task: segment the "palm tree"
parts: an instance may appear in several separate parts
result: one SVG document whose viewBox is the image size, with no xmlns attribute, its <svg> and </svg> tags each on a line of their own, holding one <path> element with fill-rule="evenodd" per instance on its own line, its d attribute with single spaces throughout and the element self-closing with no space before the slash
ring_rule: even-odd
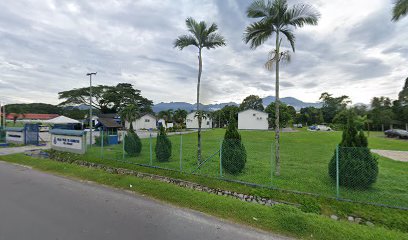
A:
<svg viewBox="0 0 408 240">
<path fill-rule="evenodd" d="M 397 0 L 395 3 L 393 10 L 393 16 L 392 20 L 394 21 L 398 21 L 401 17 L 405 16 L 408 12 L 408 0 Z"/>
<path fill-rule="evenodd" d="M 134 104 L 130 104 L 122 109 L 119 113 L 119 114 L 121 118 L 122 119 L 130 123 L 129 129 L 131 130 L 129 131 L 133 131 L 133 128 L 132 123 L 137 120 L 140 116 L 140 111 L 138 106 Z"/>
<path fill-rule="evenodd" d="M 226 45 L 224 37 L 217 33 L 218 28 L 216 24 L 212 23 L 208 28 L 207 24 L 203 21 L 197 22 L 192 18 L 190 17 L 186 19 L 186 25 L 188 30 L 190 34 L 186 35 L 179 36 L 174 42 L 174 46 L 182 50 L 186 47 L 191 46 L 195 46 L 198 50 L 198 66 L 199 64 L 197 87 L 197 112 L 200 112 L 200 86 L 202 70 L 202 51 L 205 47 L 209 50 Z M 198 162 L 201 163 L 201 126 L 202 120 L 200 117 L 198 120 L 198 147 L 197 152 Z"/>
<path fill-rule="evenodd" d="M 179 124 L 180 124 L 181 127 L 183 123 L 184 123 L 188 113 L 186 110 L 182 109 L 177 109 L 176 111 L 175 109 L 174 116 L 174 120 Z"/>
<path fill-rule="evenodd" d="M 282 40 L 284 38 L 288 41 L 294 53 L 295 50 L 295 38 L 293 31 L 295 28 L 302 27 L 307 24 L 310 25 L 316 25 L 320 14 L 313 8 L 309 5 L 303 4 L 297 4 L 291 7 L 288 7 L 287 0 L 269 0 L 265 2 L 264 0 L 256 0 L 247 8 L 247 16 L 250 18 L 260 18 L 260 20 L 249 25 L 245 30 L 243 39 L 245 43 L 250 43 L 250 47 L 254 49 L 260 46 L 266 41 L 274 35 L 275 35 L 275 42 L 276 46 L 265 66 L 270 69 L 272 61 L 275 65 L 276 76 L 275 95 L 276 99 L 275 104 L 275 114 L 276 118 L 275 123 L 275 149 L 276 175 L 280 175 L 280 152 L 279 111 L 280 102 L 279 97 L 279 65 L 282 60 L 289 60 L 288 51 L 280 52 Z"/>
</svg>

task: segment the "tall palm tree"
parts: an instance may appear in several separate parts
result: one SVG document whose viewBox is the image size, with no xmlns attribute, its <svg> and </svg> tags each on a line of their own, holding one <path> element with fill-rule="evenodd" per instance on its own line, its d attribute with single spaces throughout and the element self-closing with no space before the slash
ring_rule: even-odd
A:
<svg viewBox="0 0 408 240">
<path fill-rule="evenodd" d="M 137 120 L 140 116 L 140 111 L 138 106 L 134 104 L 131 104 L 127 106 L 120 111 L 119 114 L 122 120 L 128 121 L 130 123 L 129 130 L 132 131 L 133 131 L 133 127 L 132 123 Z"/>
<path fill-rule="evenodd" d="M 200 111 L 200 86 L 202 70 L 202 50 L 205 48 L 209 50 L 226 45 L 224 37 L 216 32 L 218 29 L 217 25 L 213 23 L 208 27 L 206 23 L 202 21 L 198 23 L 192 18 L 190 17 L 186 19 L 186 25 L 188 30 L 190 34 L 180 36 L 176 39 L 173 46 L 182 50 L 186 47 L 191 46 L 195 46 L 198 50 L 198 66 L 199 64 L 197 87 L 197 113 L 201 112 Z M 198 117 L 198 145 L 197 154 L 198 162 L 201 163 L 201 129 L 202 119 Z"/>
<path fill-rule="evenodd" d="M 402 17 L 406 15 L 407 15 L 408 11 L 408 0 L 397 0 L 395 3 L 393 10 L 393 16 L 392 20 L 395 21 L 397 21 Z"/>
<path fill-rule="evenodd" d="M 276 113 L 275 128 L 275 149 L 276 175 L 280 175 L 280 151 L 279 108 L 280 103 L 279 96 L 279 67 L 281 61 L 289 58 L 287 52 L 281 52 L 281 44 L 284 37 L 289 43 L 294 53 L 295 50 L 295 36 L 293 32 L 294 28 L 302 27 L 307 24 L 310 25 L 317 25 L 320 14 L 310 5 L 302 4 L 297 4 L 291 7 L 288 7 L 287 0 L 270 0 L 266 1 L 262 0 L 256 0 L 247 8 L 247 16 L 250 18 L 260 18 L 260 20 L 249 25 L 245 30 L 243 39 L 245 43 L 250 43 L 250 47 L 254 49 L 260 46 L 266 41 L 274 35 L 275 35 L 275 48 L 265 66 L 270 69 L 271 61 L 275 63 L 276 78 L 275 87 L 275 95 L 276 99 L 275 104 Z"/>
</svg>

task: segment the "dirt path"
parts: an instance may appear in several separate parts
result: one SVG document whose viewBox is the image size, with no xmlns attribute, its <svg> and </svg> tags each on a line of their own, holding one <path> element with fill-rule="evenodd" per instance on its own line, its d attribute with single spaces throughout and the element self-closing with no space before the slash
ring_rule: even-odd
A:
<svg viewBox="0 0 408 240">
<path fill-rule="evenodd" d="M 389 158 L 393 160 L 405 162 L 408 162 L 408 151 L 403 151 L 387 150 L 383 150 L 374 149 L 370 150 L 374 153 L 375 153 L 385 157 Z"/>
</svg>

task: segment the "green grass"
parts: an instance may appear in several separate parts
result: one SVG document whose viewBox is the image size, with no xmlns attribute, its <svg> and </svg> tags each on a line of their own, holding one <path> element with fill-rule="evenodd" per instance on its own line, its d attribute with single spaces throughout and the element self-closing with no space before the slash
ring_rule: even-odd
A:
<svg viewBox="0 0 408 240">
<path fill-rule="evenodd" d="M 235 176 L 223 173 L 223 178 L 241 181 L 274 187 L 281 189 L 298 191 L 317 194 L 329 197 L 335 197 L 336 192 L 335 185 L 328 176 L 328 163 L 334 152 L 336 145 L 341 140 L 341 132 L 318 132 L 302 131 L 291 133 L 282 133 L 281 140 L 281 177 L 272 176 L 271 172 L 274 167 L 272 161 L 274 134 L 269 131 L 241 131 L 242 139 L 247 151 L 247 162 L 244 172 Z M 344 188 L 340 188 L 340 197 L 350 200 L 408 208 L 408 169 L 408 163 L 394 161 L 383 157 L 379 157 L 379 174 L 378 179 L 371 189 L 364 191 L 351 190 Z M 220 177 L 220 166 L 218 152 L 224 132 L 221 128 L 204 132 L 202 147 L 204 160 L 215 154 L 195 173 L 214 177 Z M 131 158 L 122 154 L 122 145 L 110 146 L 105 146 L 102 154 L 100 147 L 94 147 L 86 154 L 85 159 L 89 161 L 94 161 L 102 156 L 106 160 L 122 160 L 135 163 L 150 165 L 150 153 L 149 149 L 150 143 L 148 139 L 142 139 L 143 149 L 140 156 Z M 190 173 L 197 168 L 196 155 L 197 138 L 195 133 L 182 135 L 182 160 L 181 169 L 185 172 Z M 408 151 L 408 141 L 384 138 L 382 133 L 371 132 L 369 139 L 370 148 Z M 155 139 L 152 139 L 152 165 L 176 170 L 180 170 L 180 136 L 170 136 L 173 147 L 173 153 L 170 162 L 162 163 L 156 161 L 154 151 Z"/>
<path fill-rule="evenodd" d="M 61 174 L 65 176 L 87 180 L 111 186 L 134 191 L 182 207 L 186 207 L 239 223 L 246 224 L 261 229 L 269 231 L 299 238 L 312 239 L 408 239 L 408 234 L 387 229 L 382 227 L 371 227 L 354 224 L 343 221 L 334 221 L 328 218 L 314 214 L 302 212 L 298 209 L 290 206 L 282 205 L 267 207 L 255 204 L 243 202 L 232 198 L 208 194 L 203 192 L 198 192 L 169 184 L 146 179 L 141 179 L 136 177 L 111 174 L 105 172 L 101 170 L 81 167 L 73 164 L 62 163 L 49 160 L 31 158 L 18 153 L 17 155 L 1 156 L 0 160 L 31 166 L 37 169 L 44 171 Z M 133 188 L 128 187 L 132 184 Z"/>
</svg>

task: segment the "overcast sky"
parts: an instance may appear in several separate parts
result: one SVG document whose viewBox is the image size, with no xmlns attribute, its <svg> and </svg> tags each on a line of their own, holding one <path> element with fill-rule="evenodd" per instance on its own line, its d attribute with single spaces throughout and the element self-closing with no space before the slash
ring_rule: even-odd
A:
<svg viewBox="0 0 408 240">
<path fill-rule="evenodd" d="M 268 52 L 274 48 L 272 39 L 256 50 L 251 50 L 241 41 L 244 28 L 252 21 L 244 15 L 250 0 L 122 0 L 74 0 L 70 1 L 54 0 L 28 0 L 10 1 L 2 0 L 0 4 L 0 100 L 10 103 L 46 102 L 55 104 L 59 102 L 57 92 L 87 86 L 89 81 L 85 74 L 90 71 L 98 71 L 93 83 L 112 85 L 122 82 L 130 82 L 145 95 L 156 103 L 163 101 L 195 101 L 197 74 L 197 50 L 192 47 L 179 51 L 173 47 L 173 41 L 180 35 L 186 32 L 185 19 L 190 16 L 198 20 L 217 23 L 221 34 L 225 36 L 228 46 L 203 52 L 202 103 L 210 103 L 234 101 L 239 102 L 247 95 L 256 94 L 262 97 L 274 94 L 274 74 L 265 70 L 263 66 Z M 381 95 L 396 98 L 408 74 L 408 16 L 395 24 L 391 20 L 392 0 L 304 0 L 317 8 L 322 15 L 318 25 L 296 30 L 296 52 L 291 63 L 283 66 L 281 73 L 281 97 L 295 97 L 303 101 L 316 102 L 322 92 L 326 91 L 335 95 L 349 95 L 354 103 L 368 103 L 372 97 Z M 288 0 L 290 4 L 297 2 Z"/>
</svg>

